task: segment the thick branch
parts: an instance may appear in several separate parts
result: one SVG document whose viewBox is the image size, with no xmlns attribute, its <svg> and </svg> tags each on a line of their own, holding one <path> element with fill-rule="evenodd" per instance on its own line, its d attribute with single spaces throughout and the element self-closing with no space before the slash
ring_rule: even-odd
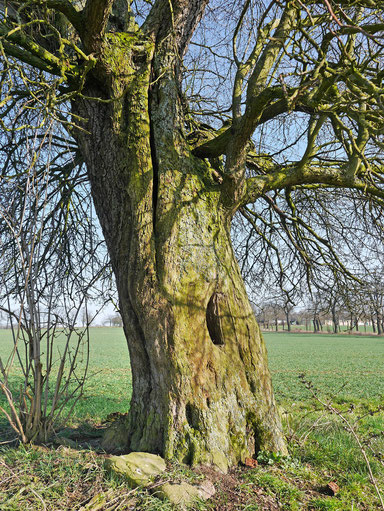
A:
<svg viewBox="0 0 384 511">
<path fill-rule="evenodd" d="M 84 31 L 84 26 L 82 13 L 76 9 L 75 5 L 69 0 L 34 0 L 33 4 L 35 8 L 50 9 L 64 15 L 67 20 L 75 29 L 80 34 Z M 5 5 L 7 9 L 7 17 L 8 21 L 11 20 L 17 24 L 21 22 L 27 22 L 30 20 L 24 16 L 23 12 L 19 13 L 20 2 L 5 2 L 0 0 L 0 10 L 5 12 Z"/>
<path fill-rule="evenodd" d="M 76 83 L 80 76 L 80 70 L 78 66 L 70 63 L 68 59 L 64 58 L 60 59 L 46 49 L 39 45 L 34 40 L 17 28 L 12 30 L 4 24 L 0 24 L 0 45 L 4 48 L 5 54 L 14 57 L 19 60 L 36 68 L 54 75 L 63 77 L 67 82 Z"/>
<path fill-rule="evenodd" d="M 366 182 L 356 176 L 352 176 L 345 168 L 329 167 L 312 167 L 305 169 L 296 166 L 285 170 L 279 169 L 266 175 L 248 178 L 246 192 L 243 199 L 243 204 L 248 204 L 254 202 L 263 195 L 272 190 L 277 190 L 299 186 L 322 185 L 334 188 L 344 188 L 355 189 L 382 199 L 384 198 L 384 190 Z"/>
<path fill-rule="evenodd" d="M 0 37 L 10 42 L 20 46 L 25 49 L 28 53 L 38 57 L 41 61 L 45 62 L 48 66 L 58 70 L 62 68 L 64 64 L 60 59 L 38 44 L 29 37 L 23 33 L 20 29 L 9 29 L 6 25 L 2 24 L 0 26 Z"/>
<path fill-rule="evenodd" d="M 193 34 L 196 27 L 200 20 L 209 1 L 210 0 L 157 0 L 142 28 L 143 32 L 154 37 L 159 42 L 165 40 L 171 33 L 173 36 L 173 40 L 178 52 L 179 56 L 183 55 Z"/>
<path fill-rule="evenodd" d="M 208 141 L 203 144 L 196 147 L 192 151 L 194 155 L 200 158 L 215 158 L 220 156 L 225 153 L 225 151 L 231 137 L 231 128 L 229 128 L 217 136 Z"/>
<path fill-rule="evenodd" d="M 100 47 L 104 33 L 106 29 L 109 16 L 112 9 L 113 0 L 88 0 L 83 11 L 84 25 L 83 42 L 87 52 L 97 52 Z"/>
<path fill-rule="evenodd" d="M 248 82 L 245 112 L 238 124 L 234 141 L 231 151 L 231 158 L 236 159 L 240 155 L 259 122 L 264 110 L 276 97 L 276 88 L 265 88 L 268 77 L 273 67 L 280 52 L 286 43 L 294 22 L 296 8 L 288 4 L 283 14 L 280 22 L 274 34 L 270 39 L 257 62 Z"/>
<path fill-rule="evenodd" d="M 60 76 L 62 75 L 61 68 L 51 63 L 46 61 L 24 49 L 20 47 L 6 41 L 1 41 L 0 44 L 4 49 L 6 54 L 34 67 L 41 70 L 53 75 Z"/>
<path fill-rule="evenodd" d="M 41 4 L 45 5 L 49 8 L 53 9 L 63 14 L 79 34 L 80 36 L 84 29 L 83 17 L 81 12 L 77 11 L 74 5 L 68 0 L 41 0 Z"/>
<path fill-rule="evenodd" d="M 221 128 L 216 136 L 193 149 L 193 154 L 198 157 L 203 158 L 214 158 L 225 154 L 232 135 L 231 126 L 223 132 Z M 292 106 L 285 97 L 274 102 L 265 108 L 257 124 L 259 126 L 270 120 L 271 120 L 284 113 L 295 111 L 296 112 L 314 113 L 313 109 L 305 105 L 303 101 Z M 279 96 L 278 91 L 276 91 L 274 95 Z"/>
</svg>

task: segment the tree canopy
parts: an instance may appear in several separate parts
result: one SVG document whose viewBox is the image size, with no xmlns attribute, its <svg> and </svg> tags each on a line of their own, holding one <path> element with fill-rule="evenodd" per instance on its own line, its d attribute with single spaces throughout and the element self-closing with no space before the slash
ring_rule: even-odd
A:
<svg viewBox="0 0 384 511">
<path fill-rule="evenodd" d="M 23 160 L 28 139 L 38 140 L 34 150 L 46 163 L 49 145 L 50 179 L 58 191 L 56 202 L 77 203 L 69 198 L 78 191 L 77 183 L 83 182 L 82 159 L 73 135 L 81 123 L 75 116 L 68 113 L 70 101 L 84 93 L 84 84 L 97 67 L 99 46 L 108 45 L 115 33 L 130 33 L 140 29 L 148 40 L 166 40 L 169 33 L 176 33 L 177 70 L 186 118 L 185 129 L 194 154 L 211 162 L 212 178 L 225 189 L 229 207 L 241 212 L 256 241 L 253 255 L 262 253 L 264 265 L 270 253 L 271 266 L 284 272 L 292 264 L 282 260 L 300 259 L 297 273 L 302 278 L 309 266 L 328 266 L 336 270 L 347 270 L 351 250 L 343 252 L 336 244 L 351 243 L 347 228 L 382 234 L 378 219 L 383 202 L 383 173 L 382 169 L 383 129 L 382 89 L 383 29 L 382 8 L 371 2 L 231 2 L 134 2 L 73 2 L 67 1 L 3 2 L 0 38 L 3 64 L 1 73 L 2 177 L 3 188 Z"/>
</svg>

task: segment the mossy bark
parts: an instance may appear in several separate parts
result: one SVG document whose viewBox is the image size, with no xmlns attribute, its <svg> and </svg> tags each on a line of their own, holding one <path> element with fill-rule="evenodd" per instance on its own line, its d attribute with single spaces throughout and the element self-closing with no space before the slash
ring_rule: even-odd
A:
<svg viewBox="0 0 384 511">
<path fill-rule="evenodd" d="M 264 343 L 249 302 L 230 241 L 231 212 L 224 204 L 220 182 L 215 182 L 210 165 L 192 155 L 183 132 L 183 118 L 178 87 L 166 57 L 153 57 L 153 45 L 147 41 L 114 35 L 105 43 L 104 64 L 99 64 L 97 79 L 89 80 L 86 94 L 113 101 L 78 100 L 73 105 L 74 113 L 83 117 L 85 130 L 77 135 L 88 169 L 94 201 L 108 247 L 118 287 L 120 306 L 132 364 L 133 394 L 127 425 L 126 450 L 147 451 L 191 463 L 212 463 L 224 468 L 254 454 L 259 449 L 285 451 L 280 424 L 273 396 Z"/>
</svg>

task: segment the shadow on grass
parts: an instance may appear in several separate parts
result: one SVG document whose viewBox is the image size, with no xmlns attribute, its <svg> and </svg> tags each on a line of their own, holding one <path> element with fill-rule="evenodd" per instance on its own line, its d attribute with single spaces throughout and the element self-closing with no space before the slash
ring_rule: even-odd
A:
<svg viewBox="0 0 384 511">
<path fill-rule="evenodd" d="M 94 394 L 81 397 L 71 412 L 73 401 L 66 404 L 55 428 L 54 432 L 46 443 L 46 447 L 54 447 L 63 446 L 78 450 L 91 450 L 97 452 L 107 452 L 102 446 L 103 435 L 108 426 L 125 414 L 129 408 L 129 399 L 122 400 L 118 398 L 114 399 L 102 394 Z M 19 435 L 11 426 L 5 414 L 0 411 L 0 448 L 13 448 L 20 444 Z M 13 379 L 10 389 L 15 397 L 15 404 L 18 403 L 21 379 Z M 4 394 L 0 392 L 0 407 L 4 408 L 9 415 L 10 409 Z M 69 414 L 67 421 L 62 420 Z"/>
<path fill-rule="evenodd" d="M 115 451 L 110 451 L 102 446 L 102 442 L 104 433 L 108 428 L 111 423 L 107 421 L 101 424 L 97 424 L 87 421 L 79 423 L 76 427 L 66 427 L 58 428 L 50 437 L 46 443 L 40 444 L 48 448 L 57 448 L 64 447 L 79 451 L 92 451 L 99 454 L 115 454 Z M 0 419 L 0 450 L 13 449 L 21 444 L 19 437 L 10 425 L 6 419 Z"/>
</svg>

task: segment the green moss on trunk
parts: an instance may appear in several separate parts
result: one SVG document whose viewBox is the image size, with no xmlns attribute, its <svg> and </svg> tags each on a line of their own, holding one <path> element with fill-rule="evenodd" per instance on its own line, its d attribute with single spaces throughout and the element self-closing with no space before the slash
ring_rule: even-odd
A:
<svg viewBox="0 0 384 511">
<path fill-rule="evenodd" d="M 222 207 L 222 186 L 211 180 L 211 166 L 191 155 L 183 133 L 183 118 L 178 87 L 169 62 L 157 56 L 153 61 L 153 46 L 136 35 L 110 34 L 106 40 L 97 83 L 90 84 L 89 95 L 100 92 L 100 82 L 104 84 L 111 101 L 99 102 L 84 99 L 75 105 L 75 112 L 88 120 L 79 140 L 89 173 L 95 205 L 106 240 L 116 278 L 122 315 L 132 363 L 133 396 L 126 428 L 125 449 L 151 452 L 193 464 L 213 463 L 223 470 L 260 450 L 285 451 L 280 424 L 273 397 L 264 344 L 249 303 L 230 241 L 228 210 Z M 159 79 L 150 85 L 151 68 Z"/>
</svg>

